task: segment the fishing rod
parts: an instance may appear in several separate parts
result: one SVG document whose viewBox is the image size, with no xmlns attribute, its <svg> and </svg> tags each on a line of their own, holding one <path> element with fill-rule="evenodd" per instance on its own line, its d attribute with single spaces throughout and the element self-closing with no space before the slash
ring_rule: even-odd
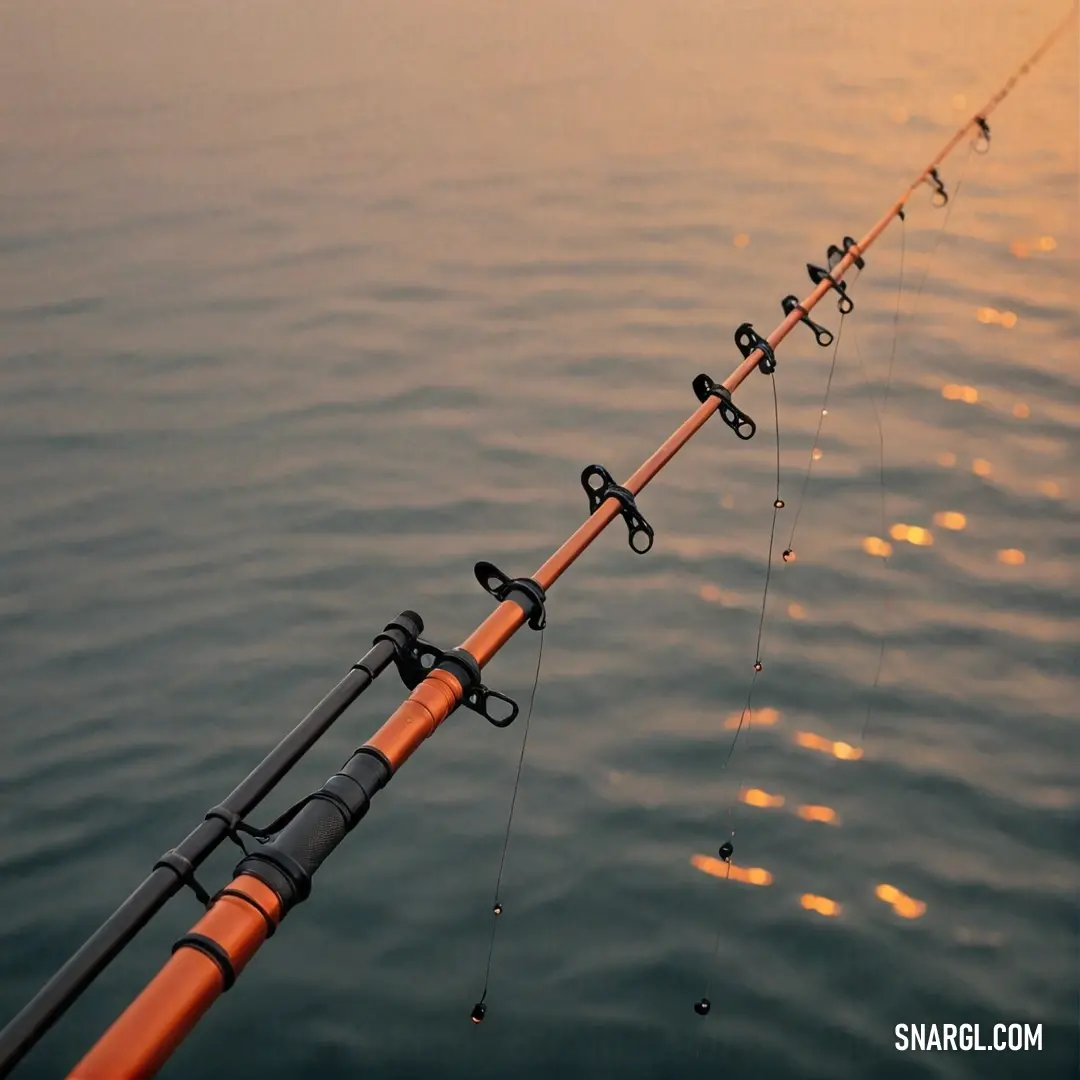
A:
<svg viewBox="0 0 1080 1080">
<path fill-rule="evenodd" d="M 540 632 L 547 625 L 546 593 L 619 515 L 625 520 L 630 548 L 640 555 L 652 549 L 655 535 L 635 499 L 716 412 L 741 441 L 753 438 L 757 424 L 733 402 L 733 394 L 755 369 L 768 376 L 777 370 L 775 350 L 799 323 L 805 323 L 823 348 L 832 343 L 832 332 L 810 320 L 810 313 L 833 290 L 842 316 L 855 309 L 844 277 L 852 266 L 864 269 L 866 252 L 926 183 L 934 206 L 945 206 L 950 197 L 938 168 L 970 133 L 977 152 L 988 152 L 991 135 L 988 117 L 1055 42 L 1075 14 L 1076 6 L 976 115 L 962 125 L 883 216 L 857 241 L 849 236 L 828 248 L 825 266 L 806 264 L 813 289 L 802 301 L 792 294 L 780 301 L 785 317 L 765 338 L 744 322 L 733 335 L 742 360 L 722 383 L 703 373 L 692 381 L 698 407 L 620 486 L 601 464 L 588 465 L 581 474 L 590 515 L 531 577 L 511 578 L 491 562 L 478 562 L 473 570 L 479 584 L 498 605 L 459 646 L 445 651 L 421 637 L 424 627 L 420 615 L 406 610 L 385 627 L 349 673 L 179 845 L 162 855 L 147 878 L 0 1033 L 0 1077 L 5 1077 L 169 899 L 187 886 L 207 908 L 205 915 L 174 944 L 171 958 L 70 1073 L 69 1080 L 141 1080 L 154 1075 L 295 906 L 309 898 L 314 873 L 367 813 L 373 799 L 428 737 L 462 704 L 502 729 L 513 723 L 520 711 L 513 699 L 484 685 L 481 671 L 523 625 Z M 393 663 L 410 695 L 329 780 L 263 829 L 244 820 L 337 719 Z M 244 850 L 231 881 L 212 898 L 194 872 L 227 838 Z M 472 1022 L 482 1023 L 487 1008 L 483 998 L 472 1008 Z M 718 853 L 729 866 L 734 846 L 725 841 Z M 694 1007 L 701 1016 L 710 1011 L 705 998 Z"/>
</svg>

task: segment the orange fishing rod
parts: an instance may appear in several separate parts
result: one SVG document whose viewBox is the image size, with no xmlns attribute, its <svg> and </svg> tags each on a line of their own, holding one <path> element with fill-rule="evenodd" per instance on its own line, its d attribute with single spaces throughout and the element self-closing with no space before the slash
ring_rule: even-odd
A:
<svg viewBox="0 0 1080 1080">
<path fill-rule="evenodd" d="M 546 592 L 618 515 L 624 518 L 631 548 L 643 555 L 653 546 L 653 530 L 636 506 L 636 497 L 716 411 L 740 439 L 752 438 L 757 425 L 732 402 L 732 395 L 755 368 L 768 375 L 776 370 L 775 350 L 799 322 L 806 322 L 821 345 L 828 345 L 833 336 L 808 317 L 830 289 L 836 291 L 841 314 L 854 309 L 843 275 L 854 265 L 862 269 L 866 252 L 925 182 L 932 185 L 937 206 L 949 199 L 937 168 L 972 131 L 981 152 L 989 148 L 990 130 L 987 118 L 1065 29 L 1076 8 L 975 116 L 963 124 L 890 209 L 857 242 L 850 237 L 829 248 L 826 267 L 806 264 L 814 289 L 803 301 L 789 295 L 781 302 L 786 318 L 764 339 L 746 322 L 734 334 L 743 362 L 719 385 L 703 374 L 692 385 L 701 404 L 621 486 L 599 465 L 588 466 L 582 475 L 591 515 L 530 578 L 511 579 L 491 563 L 476 564 L 477 581 L 499 602 L 495 609 L 459 647 L 445 652 L 421 638 L 422 620 L 408 611 L 376 638 L 375 647 L 276 751 L 270 779 L 255 772 L 228 800 L 207 814 L 205 837 L 198 830 L 157 864 L 154 875 L 172 875 L 128 920 L 123 934 L 107 935 L 108 922 L 74 959 L 69 985 L 57 990 L 55 978 L 0 1035 L 0 1076 L 6 1073 L 164 901 L 187 883 L 206 899 L 207 913 L 175 945 L 172 957 L 73 1070 L 68 1080 L 137 1080 L 154 1075 L 222 992 L 229 987 L 290 910 L 309 896 L 313 873 L 368 811 L 372 798 L 450 714 L 462 704 L 503 728 L 517 717 L 517 704 L 481 683 L 481 671 L 523 624 L 540 631 L 546 623 Z M 250 829 L 242 818 L 311 743 L 392 660 L 411 693 L 374 735 L 322 786 L 264 831 Z M 193 879 L 193 869 L 225 835 L 244 847 L 241 832 L 265 841 L 245 854 L 230 884 L 210 900 Z M 79 956 L 99 937 L 103 942 L 90 965 L 77 970 Z M 484 1019 L 483 1001 L 473 1012 L 474 1022 Z"/>
</svg>

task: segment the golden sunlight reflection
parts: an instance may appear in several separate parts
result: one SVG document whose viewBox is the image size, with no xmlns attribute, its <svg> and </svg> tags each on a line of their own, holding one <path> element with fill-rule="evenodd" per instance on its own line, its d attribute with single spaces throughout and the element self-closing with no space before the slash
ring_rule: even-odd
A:
<svg viewBox="0 0 1080 1080">
<path fill-rule="evenodd" d="M 735 247 L 740 249 L 745 248 L 750 244 L 750 236 L 746 233 L 738 233 L 733 238 L 732 242 Z"/>
<path fill-rule="evenodd" d="M 769 707 L 746 710 L 744 724 L 751 724 L 755 726 L 773 726 L 780 720 L 781 714 L 777 709 Z M 738 729 L 740 718 L 743 714 L 743 710 L 738 710 L 728 714 L 725 720 L 724 727 L 728 730 Z"/>
<path fill-rule="evenodd" d="M 911 919 L 915 919 L 920 917 L 926 912 L 926 906 L 925 902 L 904 896 L 895 902 L 893 906 L 894 912 L 904 918 Z"/>
<path fill-rule="evenodd" d="M 801 896 L 800 903 L 803 908 L 809 911 L 813 911 L 823 916 L 830 917 L 838 917 L 842 910 L 841 905 L 835 901 L 825 897 L 807 893 Z"/>
<path fill-rule="evenodd" d="M 737 593 L 723 590 L 713 584 L 703 584 L 698 590 L 698 594 L 701 599 L 709 603 L 714 603 L 730 607 L 738 605 L 739 599 Z"/>
<path fill-rule="evenodd" d="M 957 457 L 955 453 L 951 452 L 943 452 L 938 455 L 937 460 L 938 464 L 947 468 L 953 467 L 956 463 Z"/>
<path fill-rule="evenodd" d="M 815 447 L 812 452 L 812 459 L 815 461 L 821 460 L 823 453 L 821 449 L 817 447 Z"/>
<path fill-rule="evenodd" d="M 1004 549 L 998 551 L 997 558 L 1002 564 L 1016 566 L 1024 564 L 1026 557 L 1024 551 L 1017 549 Z"/>
<path fill-rule="evenodd" d="M 1017 258 L 1026 259 L 1036 252 L 1048 253 L 1055 250 L 1057 246 L 1056 239 L 1052 236 L 1047 235 L 1032 239 L 1016 239 L 1010 245 L 1009 252 Z"/>
<path fill-rule="evenodd" d="M 960 400 L 966 403 L 973 404 L 977 402 L 979 398 L 978 390 L 975 387 L 950 383 L 943 386 L 941 392 L 943 397 L 949 400 Z"/>
<path fill-rule="evenodd" d="M 935 514 L 933 519 L 935 524 L 943 528 L 954 531 L 958 531 L 962 530 L 966 527 L 967 521 L 966 516 L 962 513 L 955 511 L 940 511 Z"/>
<path fill-rule="evenodd" d="M 1009 311 L 1000 312 L 991 307 L 983 307 L 976 310 L 977 318 L 981 323 L 989 325 L 997 324 L 1009 329 L 1013 328 L 1018 322 L 1018 316 L 1015 312 Z"/>
<path fill-rule="evenodd" d="M 825 823 L 835 825 L 840 825 L 840 817 L 834 809 L 821 805 L 800 805 L 796 811 L 797 815 L 805 821 Z"/>
<path fill-rule="evenodd" d="M 835 742 L 810 732 L 798 731 L 795 735 L 795 740 L 797 744 L 805 748 L 828 754 L 842 760 L 857 760 L 863 757 L 863 750 L 841 741 Z"/>
<path fill-rule="evenodd" d="M 762 808 L 769 808 L 782 807 L 786 801 L 782 795 L 772 795 L 760 789 L 751 788 L 743 790 L 740 794 L 741 801 L 751 806 Z"/>
<path fill-rule="evenodd" d="M 868 555 L 887 558 L 892 554 L 892 545 L 887 541 L 875 536 L 865 537 L 862 543 L 863 549 Z"/>
<path fill-rule="evenodd" d="M 1028 405 L 1022 402 L 1018 402 L 1014 404 L 1012 411 L 1013 416 L 1017 418 L 1028 418 L 1030 415 L 1030 409 Z"/>
<path fill-rule="evenodd" d="M 875 888 L 875 894 L 879 899 L 893 907 L 894 912 L 902 918 L 913 919 L 921 917 L 927 911 L 925 902 L 912 898 L 894 886 L 882 883 Z"/>
<path fill-rule="evenodd" d="M 1061 494 L 1061 490 L 1059 484 L 1051 480 L 1043 480 L 1038 483 L 1038 488 L 1041 493 L 1051 498 L 1059 498 Z"/>
<path fill-rule="evenodd" d="M 805 619 L 806 615 L 805 607 L 797 602 L 793 602 L 788 605 L 787 612 L 790 618 L 797 620 Z"/>
<path fill-rule="evenodd" d="M 767 886 L 773 884 L 773 877 L 771 873 L 759 867 L 741 867 L 714 857 L 698 854 L 691 856 L 691 865 L 705 873 L 718 878 L 759 886 Z"/>
<path fill-rule="evenodd" d="M 893 539 L 899 541 L 905 541 L 916 546 L 931 546 L 933 542 L 933 537 L 929 530 L 918 526 L 912 526 L 902 523 L 897 523 L 890 527 L 890 534 Z"/>
<path fill-rule="evenodd" d="M 985 459 L 977 458 L 972 461 L 972 472 L 976 475 L 982 477 L 987 477 L 991 475 L 992 471 L 991 463 Z"/>
</svg>

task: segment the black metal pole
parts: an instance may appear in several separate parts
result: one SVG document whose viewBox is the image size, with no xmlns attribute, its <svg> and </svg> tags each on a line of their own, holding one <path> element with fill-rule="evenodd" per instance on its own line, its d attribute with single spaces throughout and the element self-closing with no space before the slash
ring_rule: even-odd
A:
<svg viewBox="0 0 1080 1080">
<path fill-rule="evenodd" d="M 355 700 L 392 661 L 399 648 L 404 648 L 423 632 L 423 622 L 418 614 L 405 610 L 389 625 L 347 675 L 179 845 L 164 855 L 151 873 L 0 1033 L 0 1077 L 5 1077 L 78 997 L 174 894 L 183 888 L 192 873 L 229 835 L 229 822 L 246 816 L 277 784 Z"/>
</svg>

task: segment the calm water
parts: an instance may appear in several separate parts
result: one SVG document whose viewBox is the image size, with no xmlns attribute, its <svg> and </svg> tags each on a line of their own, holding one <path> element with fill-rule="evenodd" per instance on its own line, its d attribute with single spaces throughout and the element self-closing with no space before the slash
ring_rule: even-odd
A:
<svg viewBox="0 0 1080 1080">
<path fill-rule="evenodd" d="M 344 672 L 390 616 L 415 606 L 438 643 L 458 643 L 491 607 L 470 574 L 479 557 L 530 574 L 584 517 L 579 469 L 598 460 L 623 479 L 693 409 L 692 376 L 734 368 L 733 327 L 748 319 L 767 332 L 829 242 L 864 231 L 963 117 L 979 106 L 1065 10 L 1061 3 L 708 4 L 694 1 L 129 4 L 0 4 L 0 792 L 0 1017 L 6 1021 L 180 838 Z M 859 1078 L 1072 1077 L 1077 1067 L 1078 585 L 1080 409 L 1077 201 L 1076 26 L 995 116 L 990 155 L 956 154 L 942 173 L 958 196 L 939 244 L 942 213 L 918 197 L 906 222 L 905 295 L 886 423 L 887 521 L 929 529 L 933 545 L 898 542 L 887 565 L 862 549 L 881 530 L 875 398 L 884 395 L 901 240 L 891 228 L 855 288 L 791 564 L 774 566 L 755 725 L 720 772 L 750 675 L 773 497 L 772 394 L 758 375 L 739 396 L 762 429 L 750 445 L 711 423 L 640 498 L 658 543 L 639 559 L 614 527 L 553 591 L 539 692 L 507 866 L 488 1022 L 475 1031 L 467 1017 L 482 982 L 489 907 L 521 735 L 456 715 L 406 768 L 316 880 L 315 891 L 163 1070 L 165 1077 L 618 1077 Z M 182 896 L 131 947 L 17 1071 L 25 1078 L 62 1076 L 156 969 L 199 910 Z M 830 358 L 801 327 L 779 355 L 785 543 L 820 413 Z M 898 1054 L 891 1029 L 902 1021 L 1042 1023 L 1042 1054 Z M 331 774 L 401 699 L 390 675 L 345 716 L 255 817 L 264 821 Z M 725 838 L 733 800 L 748 788 L 784 805 L 737 805 L 736 865 L 768 871 L 769 886 L 721 881 L 691 864 Z M 537 637 L 520 635 L 488 670 L 492 685 L 527 698 Z M 713 1015 L 703 1023 L 690 1010 L 712 973 Z M 217 886 L 236 860 L 227 853 L 202 875 Z M 879 691 L 870 693 L 881 633 L 888 640 Z M 864 750 L 861 759 L 836 758 L 827 739 Z M 874 893 L 883 884 L 903 893 L 899 912 Z"/>
</svg>

